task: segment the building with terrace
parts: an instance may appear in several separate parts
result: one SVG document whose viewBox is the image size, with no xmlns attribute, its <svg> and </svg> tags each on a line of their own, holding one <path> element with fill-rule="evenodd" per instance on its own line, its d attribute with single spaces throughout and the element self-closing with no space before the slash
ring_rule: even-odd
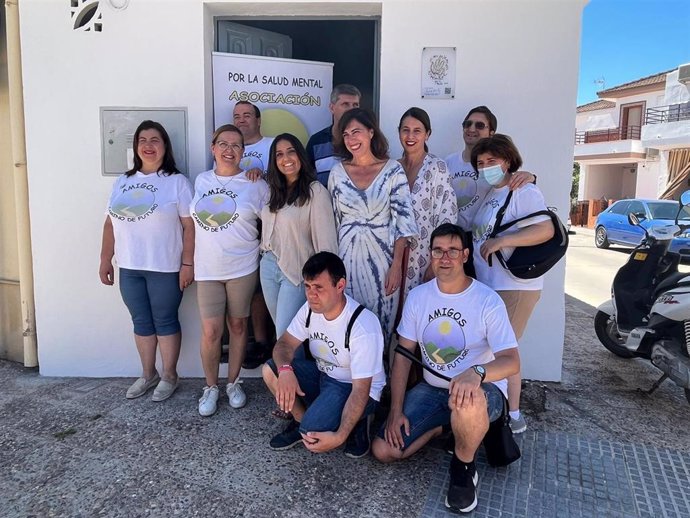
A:
<svg viewBox="0 0 690 518">
<path fill-rule="evenodd" d="M 574 160 L 580 164 L 579 203 L 579 217 L 575 215 L 576 224 L 591 224 L 595 215 L 612 201 L 623 198 L 675 198 L 688 187 L 690 172 L 690 64 L 599 91 L 599 100 L 577 107 Z"/>
</svg>

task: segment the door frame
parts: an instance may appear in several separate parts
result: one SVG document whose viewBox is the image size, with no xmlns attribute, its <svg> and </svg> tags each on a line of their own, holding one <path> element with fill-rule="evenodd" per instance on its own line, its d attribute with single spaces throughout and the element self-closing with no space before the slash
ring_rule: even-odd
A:
<svg viewBox="0 0 690 518">
<path fill-rule="evenodd" d="M 637 107 L 641 107 L 641 113 L 639 130 L 641 133 L 641 127 L 645 124 L 646 101 L 639 101 L 635 102 L 620 105 L 620 120 L 619 129 L 621 140 L 626 140 L 628 133 L 627 129 L 628 127 L 628 113 L 630 109 Z M 634 140 L 640 140 L 641 136 L 639 132 L 638 135 Z"/>
<path fill-rule="evenodd" d="M 372 105 L 376 113 L 380 113 L 380 100 L 381 36 L 381 15 L 375 15 L 351 16 L 353 15 L 337 16 L 291 16 L 287 15 L 281 16 L 269 16 L 224 15 L 213 17 L 213 52 L 218 48 L 218 21 L 229 21 L 239 23 L 246 21 L 273 21 L 280 22 L 303 21 L 313 21 L 317 22 L 330 21 L 374 21 L 374 61 L 372 97 Z"/>
</svg>

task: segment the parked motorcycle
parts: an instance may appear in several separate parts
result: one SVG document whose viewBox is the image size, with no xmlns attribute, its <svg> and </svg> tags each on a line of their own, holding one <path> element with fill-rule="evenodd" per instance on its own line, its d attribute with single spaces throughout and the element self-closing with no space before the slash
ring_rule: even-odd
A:
<svg viewBox="0 0 690 518">
<path fill-rule="evenodd" d="M 682 193 L 674 225 L 660 225 L 646 229 L 642 242 L 632 251 L 626 264 L 621 267 L 613 280 L 611 300 L 600 305 L 594 320 L 594 326 L 598 338 L 609 351 L 622 358 L 645 358 L 662 372 L 662 377 L 645 393 L 652 394 L 667 377 L 684 389 L 686 398 L 690 404 L 690 273 L 679 273 L 680 254 L 668 251 L 673 238 L 688 231 L 690 225 L 678 224 L 678 216 L 685 207 L 690 207 L 690 190 Z M 639 216 L 630 213 L 627 220 L 633 225 L 640 226 Z"/>
</svg>

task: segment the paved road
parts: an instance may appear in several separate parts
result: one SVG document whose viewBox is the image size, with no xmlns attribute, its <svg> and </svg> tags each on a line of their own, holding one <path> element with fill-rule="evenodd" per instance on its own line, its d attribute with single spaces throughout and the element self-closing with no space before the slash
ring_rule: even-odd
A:
<svg viewBox="0 0 690 518">
<path fill-rule="evenodd" d="M 612 281 L 618 269 L 624 264 L 628 257 L 627 250 L 620 248 L 613 248 L 606 250 L 597 249 L 594 244 L 593 232 L 586 229 L 576 229 L 574 234 L 570 235 L 570 243 L 566 258 L 565 293 L 595 308 L 600 304 L 610 298 L 610 292 Z"/>
<path fill-rule="evenodd" d="M 582 302 L 595 308 L 610 297 L 611 284 L 617 271 L 627 260 L 630 252 L 629 248 L 614 246 L 608 249 L 597 249 L 594 244 L 594 234 L 592 230 L 575 227 L 570 237 L 570 243 L 566 258 L 565 293 Z M 681 265 L 680 270 L 690 272 L 690 265 Z"/>
</svg>

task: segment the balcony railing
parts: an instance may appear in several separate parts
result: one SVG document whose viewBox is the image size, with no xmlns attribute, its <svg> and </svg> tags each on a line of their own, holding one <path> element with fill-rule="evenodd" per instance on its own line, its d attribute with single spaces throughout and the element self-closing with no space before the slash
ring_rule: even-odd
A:
<svg viewBox="0 0 690 518">
<path fill-rule="evenodd" d="M 656 124 L 670 122 L 676 122 L 686 120 L 690 120 L 690 103 L 686 103 L 662 107 L 650 108 L 646 109 L 646 124 Z"/>
<path fill-rule="evenodd" d="M 639 140 L 641 136 L 641 126 L 627 126 L 620 128 L 614 128 L 603 130 L 580 132 L 576 132 L 575 137 L 575 144 L 581 144 L 613 141 L 626 140 Z"/>
</svg>

